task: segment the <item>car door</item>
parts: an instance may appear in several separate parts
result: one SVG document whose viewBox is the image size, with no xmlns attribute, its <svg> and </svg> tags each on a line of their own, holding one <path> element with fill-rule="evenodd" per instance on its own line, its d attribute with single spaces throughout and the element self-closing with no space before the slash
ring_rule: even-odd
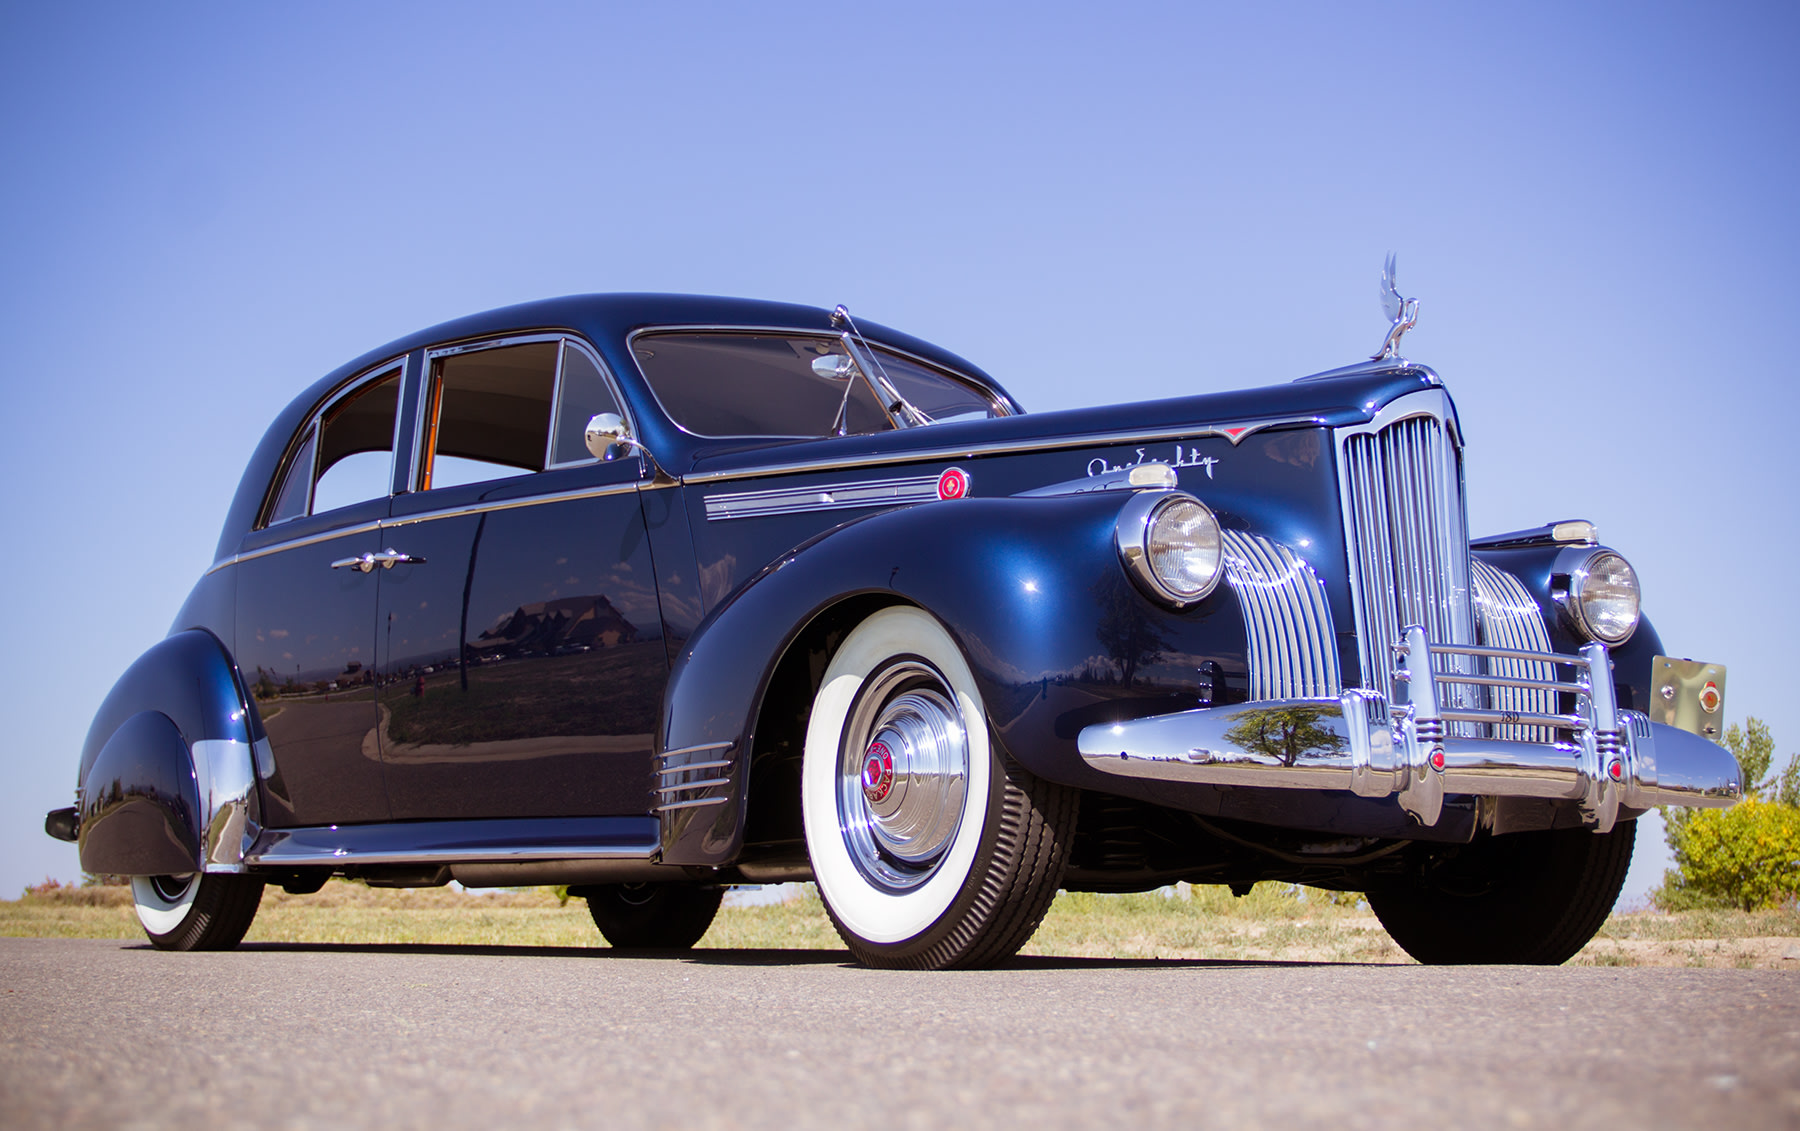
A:
<svg viewBox="0 0 1800 1131">
<path fill-rule="evenodd" d="M 638 493 L 639 461 L 599 462 L 586 451 L 582 433 L 593 414 L 623 410 L 595 352 L 571 337 L 551 334 L 513 337 L 429 352 L 413 491 L 397 497 L 380 536 L 394 563 L 381 572 L 378 622 L 380 745 L 395 819 L 432 819 L 646 814 L 652 808 L 652 745 L 667 669 L 653 570 Z"/>
<path fill-rule="evenodd" d="M 234 654 L 257 702 L 270 743 L 275 772 L 266 776 L 265 824 L 275 827 L 382 821 L 390 814 L 376 732 L 375 625 L 380 573 L 371 560 L 379 549 L 380 523 L 388 515 L 397 411 L 406 366 L 398 360 L 354 380 L 332 397 L 297 434 L 257 527 L 243 539 L 236 562 L 236 622 Z"/>
</svg>

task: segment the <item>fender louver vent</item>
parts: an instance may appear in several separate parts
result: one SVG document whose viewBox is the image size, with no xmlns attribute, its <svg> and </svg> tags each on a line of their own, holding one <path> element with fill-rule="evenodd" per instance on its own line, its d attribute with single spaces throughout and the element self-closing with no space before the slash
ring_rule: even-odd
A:
<svg viewBox="0 0 1800 1131">
<path fill-rule="evenodd" d="M 1251 700 L 1335 697 L 1342 688 L 1333 626 L 1323 586 L 1309 565 L 1285 546 L 1259 536 L 1226 530 L 1226 576 L 1242 607 L 1249 643 L 1250 693 Z"/>
</svg>

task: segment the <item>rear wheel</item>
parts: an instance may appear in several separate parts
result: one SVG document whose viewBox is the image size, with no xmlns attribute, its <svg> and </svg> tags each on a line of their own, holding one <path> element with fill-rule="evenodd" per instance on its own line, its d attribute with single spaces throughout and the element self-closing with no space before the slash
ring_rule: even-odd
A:
<svg viewBox="0 0 1800 1131">
<path fill-rule="evenodd" d="M 585 890 L 588 908 L 599 931 L 613 947 L 624 949 L 689 949 L 706 933 L 721 904 L 723 887 L 656 883 L 599 885 Z"/>
<path fill-rule="evenodd" d="M 159 949 L 178 951 L 231 949 L 241 941 L 256 915 L 264 889 L 263 879 L 247 875 L 194 873 L 180 876 L 136 876 L 130 881 L 139 920 L 152 944 Z"/>
<path fill-rule="evenodd" d="M 1636 821 L 1625 821 L 1603 835 L 1580 829 L 1518 833 L 1482 840 L 1445 854 L 1412 880 L 1368 891 L 1370 906 L 1396 942 L 1413 957 L 1426 964 L 1562 964 L 1579 951 L 1602 926 L 1620 892 L 1633 855 Z"/>
<path fill-rule="evenodd" d="M 802 800 L 808 851 L 821 896 L 835 927 L 858 960 L 875 967 L 928 969 L 993 965 L 1011 957 L 1034 933 L 1060 884 L 1076 816 L 1077 791 L 1035 778 L 992 744 L 977 685 L 956 643 L 936 620 L 918 608 L 894 607 L 875 613 L 856 628 L 832 657 L 812 707 L 803 759 Z"/>
</svg>

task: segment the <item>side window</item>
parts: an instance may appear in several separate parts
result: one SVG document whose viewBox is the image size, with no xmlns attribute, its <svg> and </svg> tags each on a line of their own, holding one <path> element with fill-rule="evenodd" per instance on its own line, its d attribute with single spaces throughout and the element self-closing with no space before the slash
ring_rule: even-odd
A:
<svg viewBox="0 0 1800 1131">
<path fill-rule="evenodd" d="M 496 480 L 592 459 L 585 446 L 586 424 L 597 413 L 619 411 L 618 403 L 597 363 L 581 348 L 566 340 L 549 340 L 474 350 L 443 357 L 434 362 L 421 483 L 426 490 Z"/>
<path fill-rule="evenodd" d="M 584 350 L 565 340 L 563 344 L 560 386 L 557 401 L 557 419 L 551 462 L 552 466 L 591 460 L 595 457 L 586 448 L 585 434 L 588 421 L 595 415 L 608 412 L 621 413 L 618 402 L 597 364 Z"/>
<path fill-rule="evenodd" d="M 881 367 L 898 392 L 935 423 L 946 423 L 957 420 L 982 419 L 1006 415 L 1006 411 L 999 401 L 972 386 L 913 360 L 881 349 L 876 349 Z"/>
<path fill-rule="evenodd" d="M 272 525 L 309 514 L 316 514 L 389 494 L 391 489 L 393 437 L 402 370 L 395 368 L 337 401 L 309 426 L 286 467 L 266 525 Z"/>
<path fill-rule="evenodd" d="M 544 470 L 559 343 L 551 341 L 493 348 L 451 355 L 435 361 L 421 484 L 426 489 L 451 487 Z"/>
</svg>

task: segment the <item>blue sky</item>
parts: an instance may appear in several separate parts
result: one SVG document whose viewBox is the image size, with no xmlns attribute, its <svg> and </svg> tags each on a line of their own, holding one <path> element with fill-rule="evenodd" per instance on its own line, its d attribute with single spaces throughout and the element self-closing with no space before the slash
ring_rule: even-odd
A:
<svg viewBox="0 0 1800 1131">
<path fill-rule="evenodd" d="M 0 373 L 7 396 L 0 596 L 10 639 L 0 653 L 8 789 L 0 808 L 0 896 L 47 875 L 76 877 L 75 853 L 40 833 L 43 811 L 69 802 L 79 745 L 96 704 L 129 661 L 160 637 L 209 557 L 242 464 L 270 418 L 298 389 L 352 356 L 426 324 L 514 301 L 589 290 L 675 290 L 836 304 L 943 344 L 985 366 L 1035 410 L 1277 382 L 1358 359 L 1380 344 L 1376 275 L 1388 250 L 1423 311 L 1405 353 L 1440 370 L 1457 398 L 1467 433 L 1471 526 L 1480 533 L 1586 516 L 1639 568 L 1648 610 L 1672 652 L 1730 664 L 1727 715 L 1771 721 L 1782 755 L 1800 748 L 1800 711 L 1785 681 L 1796 636 L 1795 376 L 1800 14 L 1792 5 L 886 5 L 30 5 L 0 6 Z M 1629 890 L 1640 891 L 1661 872 L 1646 836 Z"/>
</svg>

